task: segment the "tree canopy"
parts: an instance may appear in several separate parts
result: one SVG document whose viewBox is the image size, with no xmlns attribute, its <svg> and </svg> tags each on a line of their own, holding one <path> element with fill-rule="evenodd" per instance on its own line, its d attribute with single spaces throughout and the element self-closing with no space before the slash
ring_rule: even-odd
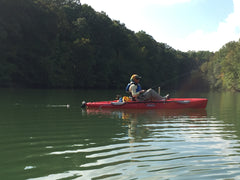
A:
<svg viewBox="0 0 240 180">
<path fill-rule="evenodd" d="M 209 82 L 211 86 L 212 90 L 213 89 L 240 91 L 240 40 L 237 42 L 233 41 L 226 44 L 207 61 L 201 65 L 202 72 L 206 73 L 205 74 L 205 77 Z"/>
<path fill-rule="evenodd" d="M 142 74 L 145 87 L 151 87 L 162 82 L 170 81 L 165 84 L 166 88 L 177 88 L 183 81 L 182 76 L 200 68 L 207 78 L 206 79 L 215 87 L 221 86 L 238 89 L 240 88 L 238 77 L 238 69 L 236 65 L 239 59 L 239 43 L 231 42 L 224 47 L 218 52 L 214 53 L 206 51 L 193 52 L 191 51 L 186 53 L 176 50 L 164 43 L 160 43 L 156 41 L 149 35 L 142 31 L 136 33 L 126 28 L 124 24 L 116 20 L 112 20 L 103 12 L 97 12 L 91 7 L 85 4 L 81 5 L 80 0 L 0 0 L 0 60 L 1 64 L 0 69 L 0 87 L 25 87 L 48 88 L 124 88 L 132 73 Z"/>
</svg>

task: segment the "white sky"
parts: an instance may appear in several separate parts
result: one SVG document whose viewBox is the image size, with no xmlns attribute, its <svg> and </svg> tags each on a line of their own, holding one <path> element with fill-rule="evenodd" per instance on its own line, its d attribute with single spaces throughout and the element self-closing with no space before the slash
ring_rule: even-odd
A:
<svg viewBox="0 0 240 180">
<path fill-rule="evenodd" d="M 103 11 L 112 19 L 117 20 L 126 25 L 127 28 L 136 32 L 143 30 L 154 38 L 158 42 L 166 43 L 175 49 L 183 51 L 193 50 L 197 51 L 201 50 L 218 51 L 225 43 L 232 41 L 238 41 L 240 37 L 240 0 L 81 0 L 81 4 L 87 4 L 97 11 Z"/>
</svg>

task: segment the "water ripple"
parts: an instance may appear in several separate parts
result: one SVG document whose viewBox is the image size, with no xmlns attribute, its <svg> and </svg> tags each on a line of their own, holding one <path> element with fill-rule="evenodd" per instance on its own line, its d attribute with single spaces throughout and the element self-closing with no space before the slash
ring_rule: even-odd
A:
<svg viewBox="0 0 240 180">
<path fill-rule="evenodd" d="M 44 125 L 39 129 L 33 125 L 26 124 L 20 132 L 21 136 L 14 137 L 6 133 L 5 137 L 1 142 L 3 153 L 8 157 L 14 157 L 3 161 L 6 168 L 2 172 L 12 172 L 18 174 L 22 171 L 26 172 L 20 179 L 48 180 L 63 179 L 73 179 L 77 180 L 94 179 L 115 179 L 119 180 L 132 179 L 228 179 L 238 179 L 240 176 L 240 140 L 238 132 L 234 124 L 224 122 L 212 116 L 208 117 L 205 115 L 191 116 L 174 114 L 174 116 L 162 114 L 153 111 L 141 114 L 139 112 L 126 114 L 126 112 L 114 112 L 114 116 L 102 114 L 93 115 L 73 120 L 70 118 L 60 121 L 48 122 L 49 128 Z M 16 163 L 19 168 L 11 169 L 11 163 Z M 18 153 L 13 149 L 19 149 Z"/>
</svg>

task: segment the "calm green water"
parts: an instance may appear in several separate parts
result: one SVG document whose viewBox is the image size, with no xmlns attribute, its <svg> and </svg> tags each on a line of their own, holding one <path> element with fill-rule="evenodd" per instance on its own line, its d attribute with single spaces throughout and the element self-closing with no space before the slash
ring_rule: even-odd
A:
<svg viewBox="0 0 240 180">
<path fill-rule="evenodd" d="M 60 90 L 22 90 L 0 89 L 1 104 L 0 123 L 0 179 L 36 179 L 54 179 L 96 179 L 147 179 L 232 179 L 240 179 L 240 93 L 176 93 L 171 95 L 178 97 L 207 97 L 209 101 L 206 110 L 154 110 L 150 111 L 138 110 L 131 111 L 107 110 L 84 110 L 80 108 L 82 100 L 104 100 L 114 97 L 117 91 L 82 91 Z"/>
</svg>

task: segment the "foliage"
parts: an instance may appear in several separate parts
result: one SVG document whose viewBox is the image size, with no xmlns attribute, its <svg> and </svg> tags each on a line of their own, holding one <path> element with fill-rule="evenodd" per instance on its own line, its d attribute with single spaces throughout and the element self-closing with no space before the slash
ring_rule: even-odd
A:
<svg viewBox="0 0 240 180">
<path fill-rule="evenodd" d="M 225 45 L 209 59 L 209 61 L 204 63 L 201 67 L 206 76 L 210 83 L 212 88 L 215 89 L 231 90 L 235 91 L 239 91 L 240 89 L 240 40 L 237 42 L 230 42 Z"/>
<path fill-rule="evenodd" d="M 186 53 L 175 50 L 166 44 L 157 42 L 149 35 L 142 31 L 136 33 L 126 28 L 120 21 L 112 20 L 103 12 L 97 12 L 91 7 L 87 5 L 82 5 L 79 0 L 0 0 L 0 60 L 1 64 L 0 69 L 0 86 L 15 86 L 49 88 L 124 88 L 128 81 L 131 74 L 138 73 L 144 77 L 142 84 L 147 88 L 158 84 L 167 88 L 176 88 L 180 86 L 186 75 L 190 75 L 192 71 L 200 67 L 213 87 L 225 87 L 239 89 L 239 43 L 233 43 L 228 44 L 215 54 L 207 51 L 203 51 L 195 52 L 191 51 Z"/>
</svg>

